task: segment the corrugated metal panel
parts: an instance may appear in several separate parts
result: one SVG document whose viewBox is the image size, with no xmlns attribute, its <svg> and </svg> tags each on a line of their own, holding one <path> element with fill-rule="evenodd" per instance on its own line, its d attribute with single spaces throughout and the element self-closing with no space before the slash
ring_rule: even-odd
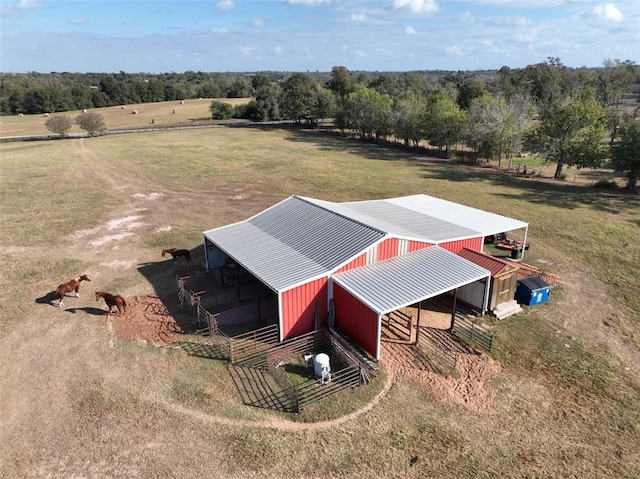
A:
<svg viewBox="0 0 640 479">
<path fill-rule="evenodd" d="M 307 283 L 282 293 L 281 298 L 282 305 L 281 332 L 282 338 L 286 339 L 310 332 L 314 330 L 316 303 L 318 303 L 320 324 L 323 325 L 327 314 L 328 294 L 328 280 L 324 278 Z"/>
<path fill-rule="evenodd" d="M 477 232 L 456 224 L 431 216 L 429 210 L 417 211 L 394 204 L 387 200 L 375 200 L 371 201 L 350 202 L 338 204 L 324 202 L 326 207 L 338 212 L 349 216 L 363 223 L 394 235 L 405 238 L 424 239 L 428 241 L 438 242 L 450 239 L 477 236 Z"/>
<path fill-rule="evenodd" d="M 462 249 L 467 248 L 473 250 L 479 251 L 482 249 L 484 237 L 477 237 L 463 240 L 454 241 L 442 243 L 437 245 L 457 255 Z"/>
<path fill-rule="evenodd" d="M 381 261 L 398 256 L 398 251 L 399 251 L 397 238 L 390 238 L 385 240 L 377 245 L 377 256 L 376 261 Z"/>
<path fill-rule="evenodd" d="M 408 247 L 408 252 L 412 252 L 429 247 L 434 246 L 434 244 L 430 243 L 421 242 L 415 241 L 410 241 Z"/>
<path fill-rule="evenodd" d="M 366 252 L 356 258 L 345 265 L 335 272 L 341 272 L 346 271 L 357 268 L 363 266 L 367 265 L 367 260 L 368 252 L 367 254 Z"/>
<path fill-rule="evenodd" d="M 405 255 L 390 259 L 382 262 L 332 276 L 334 283 L 343 287 L 378 314 L 383 314 L 454 289 L 477 280 L 490 277 L 490 272 L 464 259 L 436 246 Z"/>
<path fill-rule="evenodd" d="M 219 247 L 232 258 L 274 290 L 280 291 L 314 277 L 318 277 L 332 270 L 360 253 L 383 237 L 385 233 L 296 197 L 290 197 L 246 221 L 204 232 L 204 236 Z"/>
<path fill-rule="evenodd" d="M 528 223 L 508 217 L 426 195 L 421 194 L 383 200 L 392 204 L 428 215 L 434 218 L 478 232 L 484 236 L 528 227 Z"/>
<path fill-rule="evenodd" d="M 378 359 L 378 336 L 379 322 L 377 314 L 346 291 L 339 285 L 333 284 L 333 297 L 335 309 L 335 324 L 341 331 L 351 338 L 361 347 L 377 359 Z"/>
<path fill-rule="evenodd" d="M 466 248 L 457 253 L 460 256 L 490 271 L 493 276 L 497 276 L 506 271 L 517 269 L 517 267 L 507 262 L 486 254 Z"/>
</svg>

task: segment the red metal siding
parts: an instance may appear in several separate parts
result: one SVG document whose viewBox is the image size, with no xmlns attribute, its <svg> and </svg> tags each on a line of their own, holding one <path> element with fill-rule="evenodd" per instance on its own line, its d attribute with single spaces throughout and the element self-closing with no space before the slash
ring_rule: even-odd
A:
<svg viewBox="0 0 640 479">
<path fill-rule="evenodd" d="M 483 245 L 483 237 L 478 237 L 476 238 L 471 238 L 464 240 L 455 241 L 444 243 L 440 243 L 439 246 L 457 255 L 463 248 L 467 248 L 476 251 L 481 252 Z"/>
<path fill-rule="evenodd" d="M 343 332 L 352 339 L 365 350 L 377 359 L 378 333 L 378 315 L 334 282 L 333 285 L 333 295 L 335 310 L 335 325 Z"/>
<path fill-rule="evenodd" d="M 327 278 L 322 278 L 302 285 L 290 290 L 283 292 L 281 296 L 282 308 L 282 340 L 286 339 L 310 332 L 314 330 L 316 302 L 319 307 L 320 326 L 324 325 L 327 313 L 327 299 L 328 291 Z"/>
<path fill-rule="evenodd" d="M 345 271 L 354 269 L 366 265 L 366 253 L 364 253 L 347 264 L 335 272 L 336 273 L 344 272 Z"/>
<path fill-rule="evenodd" d="M 390 238 L 385 240 L 377 245 L 377 254 L 376 261 L 381 261 L 398 256 L 398 238 Z"/>
<path fill-rule="evenodd" d="M 408 253 L 409 253 L 423 249 L 433 246 L 433 245 L 434 244 L 415 241 L 410 241 L 408 245 L 408 250 L 407 248 Z"/>
</svg>

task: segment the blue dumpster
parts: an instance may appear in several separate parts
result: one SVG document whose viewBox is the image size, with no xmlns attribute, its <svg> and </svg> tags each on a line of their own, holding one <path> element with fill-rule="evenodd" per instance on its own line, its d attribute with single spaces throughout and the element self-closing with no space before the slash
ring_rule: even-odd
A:
<svg viewBox="0 0 640 479">
<path fill-rule="evenodd" d="M 525 278 L 518 280 L 518 285 L 516 291 L 515 297 L 518 302 L 525 305 L 530 306 L 547 302 L 549 297 L 551 286 L 548 284 L 538 276 L 530 276 Z"/>
</svg>

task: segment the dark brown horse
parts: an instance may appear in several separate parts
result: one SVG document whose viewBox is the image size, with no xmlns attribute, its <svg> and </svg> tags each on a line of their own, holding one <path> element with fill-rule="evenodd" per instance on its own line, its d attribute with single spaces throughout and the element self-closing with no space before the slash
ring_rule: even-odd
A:
<svg viewBox="0 0 640 479">
<path fill-rule="evenodd" d="M 75 296 L 79 298 L 79 289 L 81 281 L 91 281 L 89 277 L 85 273 L 79 277 L 68 282 L 58 286 L 55 292 L 55 296 L 59 301 L 59 306 L 62 307 L 64 306 L 63 299 L 67 293 L 75 291 Z"/>
<path fill-rule="evenodd" d="M 126 311 L 126 302 L 124 298 L 120 295 L 115 295 L 105 292 L 95 292 L 96 301 L 99 301 L 102 297 L 108 307 L 108 313 L 111 314 L 113 307 L 117 307 L 119 315 L 123 315 Z"/>
<path fill-rule="evenodd" d="M 191 257 L 189 251 L 186 249 L 169 248 L 171 249 L 164 249 L 162 252 L 162 258 L 167 254 L 171 254 L 174 260 L 174 263 L 177 263 L 179 257 L 184 257 L 187 263 L 191 263 Z"/>
</svg>

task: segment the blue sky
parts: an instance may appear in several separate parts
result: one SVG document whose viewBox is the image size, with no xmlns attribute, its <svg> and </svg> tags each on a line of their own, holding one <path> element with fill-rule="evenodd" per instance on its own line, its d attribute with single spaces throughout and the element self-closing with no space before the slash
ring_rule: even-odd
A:
<svg viewBox="0 0 640 479">
<path fill-rule="evenodd" d="M 617 0 L 613 2 L 590 0 L 205 0 L 188 1 L 117 0 L 0 0 L 0 71 L 5 72 L 146 72 L 151 73 L 195 71 L 218 72 L 265 71 L 330 71 L 333 66 L 346 66 L 349 70 L 382 71 L 499 69 L 503 64 L 515 69 L 558 56 L 567 67 L 601 66 L 605 59 L 630 60 L 640 64 L 640 0 Z"/>
</svg>

